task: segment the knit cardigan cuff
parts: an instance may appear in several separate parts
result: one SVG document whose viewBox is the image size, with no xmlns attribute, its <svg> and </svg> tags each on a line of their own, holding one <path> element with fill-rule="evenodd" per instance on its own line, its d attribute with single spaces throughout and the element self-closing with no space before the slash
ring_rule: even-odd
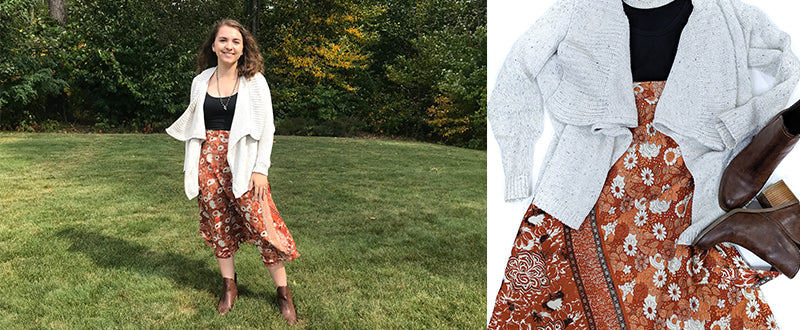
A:
<svg viewBox="0 0 800 330">
<path fill-rule="evenodd" d="M 531 194 L 531 179 L 530 174 L 526 172 L 522 172 L 522 173 L 514 175 L 505 175 L 505 201 L 510 202 L 520 200 L 529 197 Z"/>
<path fill-rule="evenodd" d="M 724 143 L 727 148 L 733 148 L 739 143 L 752 133 L 754 123 L 752 123 L 752 115 L 753 111 L 751 101 L 743 105 L 724 112 L 719 115 L 721 122 L 718 126 L 717 129 Z"/>
</svg>

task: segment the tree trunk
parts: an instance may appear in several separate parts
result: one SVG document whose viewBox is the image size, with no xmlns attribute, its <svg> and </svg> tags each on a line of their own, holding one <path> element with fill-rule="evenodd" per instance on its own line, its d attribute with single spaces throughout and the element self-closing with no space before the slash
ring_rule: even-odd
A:
<svg viewBox="0 0 800 330">
<path fill-rule="evenodd" d="M 55 20 L 62 25 L 66 25 L 66 0 L 48 0 L 50 15 Z"/>
<path fill-rule="evenodd" d="M 249 4 L 247 7 L 247 15 L 250 21 L 249 28 L 251 34 L 255 36 L 260 28 L 260 20 L 262 8 L 261 0 L 248 0 Z"/>
</svg>

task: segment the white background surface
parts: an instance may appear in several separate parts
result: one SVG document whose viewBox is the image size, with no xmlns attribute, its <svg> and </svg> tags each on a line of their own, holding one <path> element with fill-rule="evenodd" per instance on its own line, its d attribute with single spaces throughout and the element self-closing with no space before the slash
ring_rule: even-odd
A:
<svg viewBox="0 0 800 330">
<path fill-rule="evenodd" d="M 487 226 L 487 322 L 503 277 L 504 269 L 511 250 L 514 238 L 530 200 L 514 203 L 503 203 L 503 184 L 502 168 L 497 145 L 489 126 L 487 169 Z M 488 0 L 488 39 L 487 92 L 491 95 L 497 73 L 513 43 L 545 10 L 551 6 L 554 0 Z M 791 280 L 782 275 L 761 287 L 780 326 L 784 329 L 800 329 L 800 313 L 797 308 L 800 297 L 800 274 L 795 279 Z M 794 54 L 799 54 L 800 46 L 800 5 L 792 1 L 770 0 L 744 0 L 761 8 L 773 21 L 780 28 L 792 37 Z M 796 195 L 800 195 L 800 151 L 793 151 L 781 164 L 770 179 L 767 184 L 783 179 Z M 534 171 L 538 173 L 544 153 L 549 143 L 550 127 L 547 123 L 543 137 L 537 140 Z M 800 98 L 800 88 L 796 88 L 790 100 L 790 104 Z M 755 263 L 761 262 L 756 258 L 745 258 Z"/>
</svg>

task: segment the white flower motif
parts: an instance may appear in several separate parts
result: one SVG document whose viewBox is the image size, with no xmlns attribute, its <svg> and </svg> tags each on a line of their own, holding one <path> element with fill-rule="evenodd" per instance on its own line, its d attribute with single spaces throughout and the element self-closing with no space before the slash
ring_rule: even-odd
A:
<svg viewBox="0 0 800 330">
<path fill-rule="evenodd" d="M 713 329 L 730 329 L 730 322 L 731 318 L 729 314 L 726 316 L 722 317 L 711 324 L 710 328 Z"/>
<path fill-rule="evenodd" d="M 608 210 L 608 214 L 615 214 L 616 210 L 616 207 L 612 207 Z"/>
<path fill-rule="evenodd" d="M 562 306 L 563 300 L 562 298 L 557 298 L 557 299 L 546 302 L 546 305 L 550 308 L 554 310 L 561 310 Z"/>
<path fill-rule="evenodd" d="M 656 315 L 657 301 L 656 303 L 655 296 L 653 296 L 648 294 L 644 301 L 644 305 L 643 309 L 645 317 L 650 320 L 654 320 Z"/>
<path fill-rule="evenodd" d="M 628 152 L 623 160 L 623 164 L 626 169 L 631 169 L 636 166 L 637 160 L 638 160 L 638 156 L 634 153 Z"/>
<path fill-rule="evenodd" d="M 663 270 L 665 266 L 664 265 L 665 261 L 660 253 L 656 253 L 654 256 L 650 256 L 649 259 L 651 265 L 655 268 L 659 270 Z"/>
<path fill-rule="evenodd" d="M 719 309 L 725 308 L 726 304 L 724 299 L 718 299 L 717 301 L 717 305 Z"/>
<path fill-rule="evenodd" d="M 213 155 L 209 153 L 208 155 L 207 153 L 206 160 L 206 161 L 210 163 L 211 162 L 212 162 L 214 158 L 213 159 Z"/>
<path fill-rule="evenodd" d="M 645 185 L 650 186 L 653 184 L 654 180 L 654 175 L 651 169 L 649 168 L 643 168 L 641 172 L 641 177 Z"/>
<path fill-rule="evenodd" d="M 760 310 L 760 306 L 757 301 L 753 300 L 749 300 L 746 309 L 746 314 L 748 318 L 752 319 L 756 318 L 759 314 Z"/>
<path fill-rule="evenodd" d="M 685 322 L 685 326 L 684 329 L 687 330 L 704 330 L 705 326 L 704 321 L 700 320 L 699 320 L 690 319 Z"/>
<path fill-rule="evenodd" d="M 699 257 L 699 255 L 696 255 L 691 258 L 691 262 L 687 264 L 687 272 L 691 274 L 700 274 L 701 271 L 704 270 L 704 260 Z M 691 269 L 689 269 L 690 264 L 691 265 Z"/>
<path fill-rule="evenodd" d="M 615 222 L 608 223 L 604 225 L 601 225 L 601 227 L 604 231 L 604 240 L 606 240 L 607 239 L 609 235 L 613 235 L 615 233 L 615 229 L 617 225 L 617 220 L 613 221 Z"/>
<path fill-rule="evenodd" d="M 534 225 L 535 226 L 539 226 L 543 223 L 545 216 L 544 214 L 538 214 L 540 215 L 535 215 L 528 218 L 528 222 Z"/>
<path fill-rule="evenodd" d="M 624 242 L 623 249 L 628 256 L 633 256 L 637 253 L 638 247 L 637 249 L 637 244 L 638 242 L 635 234 L 629 233 Z"/>
<path fill-rule="evenodd" d="M 658 199 L 650 202 L 650 204 L 649 208 L 652 213 L 660 214 L 668 210 L 671 203 L 670 201 L 665 201 L 659 200 Z"/>
<path fill-rule="evenodd" d="M 645 211 L 647 208 L 647 199 L 645 198 L 641 198 L 639 199 L 634 201 L 635 208 L 640 211 Z"/>
<path fill-rule="evenodd" d="M 663 285 L 665 284 L 666 280 L 666 272 L 663 270 L 658 270 L 654 273 L 653 278 L 653 282 L 655 286 L 659 288 L 664 286 Z"/>
<path fill-rule="evenodd" d="M 744 298 L 748 300 L 754 300 L 756 299 L 756 295 L 748 288 L 749 289 L 743 289 L 742 292 Z"/>
<path fill-rule="evenodd" d="M 646 211 L 638 211 L 634 218 L 634 221 L 637 226 L 641 226 L 645 224 L 646 223 L 648 219 L 648 215 Z"/>
<path fill-rule="evenodd" d="M 745 268 L 749 266 L 747 264 L 741 256 L 737 255 L 735 256 L 733 256 L 732 260 L 734 264 L 737 268 Z"/>
<path fill-rule="evenodd" d="M 689 304 L 690 308 L 693 312 L 697 312 L 699 308 L 700 302 L 699 304 L 699 299 L 696 297 L 691 297 L 689 300 Z"/>
<path fill-rule="evenodd" d="M 631 266 L 629 265 L 625 265 L 622 270 L 624 274 L 630 274 L 631 270 Z"/>
<path fill-rule="evenodd" d="M 670 297 L 673 301 L 677 301 L 680 299 L 681 293 L 680 289 L 676 283 L 671 283 L 668 287 L 668 292 Z"/>
<path fill-rule="evenodd" d="M 664 160 L 667 165 L 670 166 L 674 165 L 678 159 L 681 155 L 680 149 L 676 147 L 677 148 L 671 148 L 667 149 L 664 153 Z"/>
<path fill-rule="evenodd" d="M 648 123 L 646 126 L 646 128 L 648 135 L 653 136 L 656 134 L 656 130 L 653 124 L 654 123 Z"/>
<path fill-rule="evenodd" d="M 681 322 L 679 318 L 675 315 L 673 314 L 667 321 L 666 327 L 670 330 L 681 330 Z"/>
<path fill-rule="evenodd" d="M 674 274 L 675 273 L 680 269 L 682 260 L 680 259 L 682 258 L 677 256 L 672 259 L 669 262 L 667 267 L 670 272 Z"/>
<path fill-rule="evenodd" d="M 632 294 L 632 292 L 636 284 L 636 280 L 632 280 L 632 281 L 622 285 L 619 287 L 622 292 L 622 300 L 625 300 L 626 295 Z"/>
<path fill-rule="evenodd" d="M 657 156 L 660 150 L 660 146 L 655 144 L 648 143 L 644 143 L 639 146 L 639 153 L 644 157 L 649 159 L 654 157 Z"/>
<path fill-rule="evenodd" d="M 683 218 L 685 215 L 688 208 L 687 206 L 688 198 L 682 200 L 675 205 L 675 212 L 678 217 Z"/>
<path fill-rule="evenodd" d="M 625 180 L 626 179 L 622 176 L 618 175 L 613 179 L 612 183 L 611 188 L 610 187 L 613 196 L 617 198 L 622 198 L 624 194 Z"/>
<path fill-rule="evenodd" d="M 774 316 L 775 315 L 772 315 L 768 316 L 766 321 L 767 329 L 770 330 L 775 330 L 779 329 L 777 322 Z"/>
<path fill-rule="evenodd" d="M 217 245 L 221 247 L 225 247 L 226 245 L 225 241 L 223 240 L 218 240 L 217 243 Z"/>
<path fill-rule="evenodd" d="M 666 230 L 663 224 L 659 223 L 655 223 L 653 226 L 652 231 L 656 239 L 660 240 L 664 240 L 666 237 Z"/>
</svg>

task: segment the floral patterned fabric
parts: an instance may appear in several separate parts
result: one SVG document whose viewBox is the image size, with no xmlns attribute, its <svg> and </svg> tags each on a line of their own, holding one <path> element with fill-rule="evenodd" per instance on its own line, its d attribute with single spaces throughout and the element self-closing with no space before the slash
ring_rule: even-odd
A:
<svg viewBox="0 0 800 330">
<path fill-rule="evenodd" d="M 532 204 L 527 211 L 517 234 L 489 325 L 489 329 L 776 329 L 775 320 L 758 286 L 780 273 L 750 269 L 733 246 L 721 245 L 710 251 L 701 251 L 675 243 L 680 234 L 690 224 L 693 180 L 683 161 L 679 147 L 672 139 L 655 129 L 652 123 L 656 105 L 665 83 L 661 81 L 634 83 L 634 90 L 640 125 L 632 130 L 634 139 L 628 150 L 609 171 L 605 185 L 593 211 L 578 230 L 572 230 Z"/>
<path fill-rule="evenodd" d="M 228 258 L 239 249 L 239 242 L 251 242 L 258 248 L 263 263 L 268 266 L 284 260 L 292 260 L 299 256 L 292 237 L 276 208 L 268 185 L 267 201 L 260 203 L 251 197 L 251 190 L 235 199 L 232 189 L 232 174 L 226 158 L 227 153 L 229 130 L 207 130 L 199 163 L 199 177 L 200 193 L 198 200 L 200 211 L 200 233 L 207 245 L 213 248 L 217 257 Z"/>
</svg>

